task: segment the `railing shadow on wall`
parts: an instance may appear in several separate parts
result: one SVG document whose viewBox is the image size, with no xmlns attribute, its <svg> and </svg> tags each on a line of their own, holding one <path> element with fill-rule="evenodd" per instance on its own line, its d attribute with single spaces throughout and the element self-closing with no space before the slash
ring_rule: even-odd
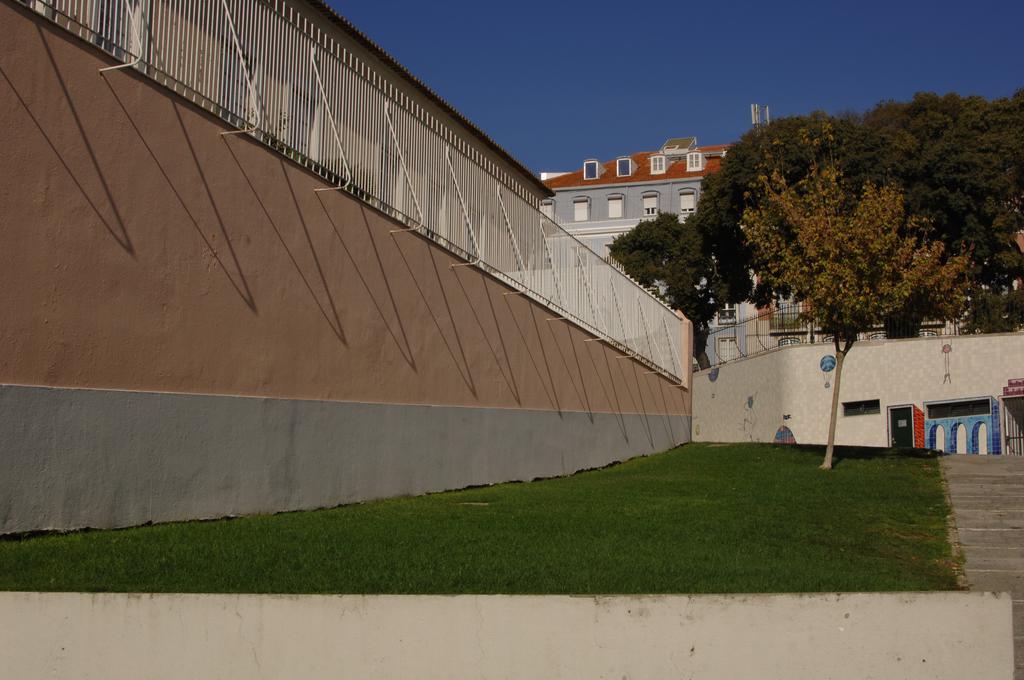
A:
<svg viewBox="0 0 1024 680">
<path fill-rule="evenodd" d="M 616 263 L 604 260 L 540 212 L 536 196 L 499 165 L 316 24 L 300 5 L 280 0 L 15 0 L 124 62 L 102 70 L 130 69 L 145 75 L 237 128 L 221 134 L 247 134 L 319 175 L 335 186 L 317 191 L 344 191 L 407 225 L 395 231 L 419 234 L 466 260 L 453 266 L 476 266 L 555 312 L 551 320 L 567 319 L 660 374 L 682 383 L 682 322 L 674 311 L 631 279 Z"/>
</svg>

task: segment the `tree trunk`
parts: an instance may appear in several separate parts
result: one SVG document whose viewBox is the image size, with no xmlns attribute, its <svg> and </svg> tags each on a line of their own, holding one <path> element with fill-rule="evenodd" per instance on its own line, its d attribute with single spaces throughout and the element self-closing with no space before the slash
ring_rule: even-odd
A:
<svg viewBox="0 0 1024 680">
<path fill-rule="evenodd" d="M 694 330 L 694 341 L 693 345 L 694 355 L 698 363 L 698 367 L 702 370 L 710 367 L 710 361 L 706 351 L 707 347 L 707 343 L 709 335 L 707 331 L 700 331 Z"/>
<path fill-rule="evenodd" d="M 840 388 L 844 359 L 848 349 L 840 350 L 837 346 L 836 353 L 836 359 L 835 376 L 833 388 L 830 423 L 825 458 L 820 467 L 824 470 L 830 470 L 833 466 L 833 457 L 839 402 Z"/>
</svg>

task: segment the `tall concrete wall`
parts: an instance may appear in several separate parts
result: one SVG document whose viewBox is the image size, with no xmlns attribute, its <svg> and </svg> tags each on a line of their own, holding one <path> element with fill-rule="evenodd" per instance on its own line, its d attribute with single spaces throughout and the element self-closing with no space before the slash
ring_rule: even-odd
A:
<svg viewBox="0 0 1024 680">
<path fill-rule="evenodd" d="M 840 402 L 880 400 L 878 414 L 843 416 L 841 406 L 835 441 L 841 445 L 889 446 L 888 407 L 910 405 L 923 408 L 927 402 L 989 397 L 997 403 L 1010 379 L 1024 377 L 1024 333 L 920 338 L 901 340 L 867 341 L 856 343 L 845 361 L 840 392 Z M 798 443 L 819 444 L 826 443 L 835 374 L 821 371 L 820 359 L 835 352 L 830 344 L 788 346 L 697 373 L 693 377 L 694 406 L 693 433 L 695 441 L 749 441 L 772 442 L 781 427 L 787 426 Z"/>
<path fill-rule="evenodd" d="M 9 678 L 96 678 L 126 680 L 195 677 L 232 679 L 463 678 L 602 678 L 719 680 L 723 678 L 861 680 L 865 678 L 1008 680 L 1013 674 L 1011 602 L 1008 594 L 954 592 L 838 595 L 679 596 L 618 597 L 149 595 L 0 593 L 0 660 Z"/>
<path fill-rule="evenodd" d="M 0 1 L 0 149 L 0 382 L 2 393 L 0 456 L 4 531 L 113 525 L 169 518 L 324 505 L 384 495 L 557 474 L 667 448 L 689 439 L 690 394 L 608 347 L 534 303 L 473 267 L 450 268 L 458 259 L 418 236 L 389 233 L 400 225 L 341 192 L 313 192 L 325 186 L 319 178 L 243 135 L 222 136 L 221 122 L 129 70 L 100 75 L 108 57 L 19 6 Z M 278 448 L 250 457 L 255 441 L 238 422 L 256 425 L 262 408 L 281 426 L 302 425 L 311 407 L 320 418 L 364 432 L 397 430 L 392 437 L 281 436 L 277 429 L 259 429 L 265 446 Z M 289 466 L 316 468 L 327 457 L 337 457 L 336 466 L 365 469 L 332 492 L 305 493 L 304 481 L 285 473 Z M 155 494 L 177 499 L 182 507 L 144 513 L 122 512 L 125 507 L 144 508 Z M 402 460 L 391 485 L 380 480 L 360 486 L 384 460 Z M 463 431 L 427 427 L 420 406 L 451 407 L 437 419 Z M 219 396 L 186 407 L 165 393 Z M 156 441 L 153 432 L 178 433 L 177 451 Z M 211 465 L 223 473 L 221 485 L 205 484 Z M 92 494 L 102 499 L 86 508 L 72 500 Z M 142 476 L 121 484 L 126 467 Z M 248 469 L 264 465 L 262 482 Z M 156 458 L 180 457 L 178 468 Z M 14 386 L 56 388 L 27 392 Z M 35 499 L 27 507 L 11 498 Z"/>
</svg>

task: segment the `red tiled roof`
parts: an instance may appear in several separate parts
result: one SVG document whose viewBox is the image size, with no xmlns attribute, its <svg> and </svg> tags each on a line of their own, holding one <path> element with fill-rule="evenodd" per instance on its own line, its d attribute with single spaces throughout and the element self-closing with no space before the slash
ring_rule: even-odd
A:
<svg viewBox="0 0 1024 680">
<path fill-rule="evenodd" d="M 721 164 L 721 156 L 706 158 L 704 171 L 686 171 L 687 164 L 684 157 L 669 163 L 665 173 L 652 174 L 649 160 L 651 156 L 660 155 L 660 152 L 639 152 L 629 156 L 637 167 L 629 177 L 618 177 L 616 173 L 616 159 L 603 163 L 604 172 L 596 179 L 584 180 L 582 169 L 571 173 L 548 179 L 544 182 L 549 189 L 658 181 L 674 179 L 701 178 L 718 170 Z M 731 145 L 704 146 L 695 149 L 705 153 L 714 153 L 723 151 Z"/>
</svg>

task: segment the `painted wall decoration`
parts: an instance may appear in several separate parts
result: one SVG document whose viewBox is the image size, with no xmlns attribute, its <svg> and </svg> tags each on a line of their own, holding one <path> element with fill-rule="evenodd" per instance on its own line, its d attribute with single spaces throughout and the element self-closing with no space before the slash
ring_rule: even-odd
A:
<svg viewBox="0 0 1024 680">
<path fill-rule="evenodd" d="M 754 408 L 757 392 L 752 395 L 748 395 L 745 401 L 745 405 L 743 421 L 743 426 L 744 432 L 748 441 L 755 441 L 755 429 L 757 422 L 757 414 Z"/>
<path fill-rule="evenodd" d="M 949 343 L 944 343 L 941 350 L 944 358 L 944 363 L 945 373 L 943 379 L 943 384 L 951 383 L 950 366 L 950 356 L 952 349 L 952 345 Z"/>
<path fill-rule="evenodd" d="M 925 443 L 925 415 L 922 409 L 918 408 L 916 405 L 912 405 L 913 413 L 914 443 L 914 448 L 926 448 Z"/>
<path fill-rule="evenodd" d="M 1001 439 L 1002 441 L 1000 404 L 998 400 L 993 399 L 992 408 L 992 423 L 991 428 L 985 428 L 990 439 L 989 454 L 1001 454 Z M 978 435 L 978 431 L 974 430 L 976 438 Z"/>
<path fill-rule="evenodd" d="M 773 442 L 775 444 L 796 444 L 797 442 L 793 433 L 787 426 L 784 425 L 779 428 L 775 434 Z"/>
<path fill-rule="evenodd" d="M 925 448 L 940 449 L 947 453 L 1000 455 L 1001 450 L 1000 410 L 998 400 L 987 396 L 991 409 L 985 414 L 943 417 L 939 418 L 925 418 Z M 927 410 L 929 404 L 924 404 Z"/>
<path fill-rule="evenodd" d="M 827 390 L 830 386 L 829 374 L 836 368 L 836 358 L 832 355 L 825 355 L 820 360 L 819 365 L 824 377 L 824 386 Z"/>
</svg>

